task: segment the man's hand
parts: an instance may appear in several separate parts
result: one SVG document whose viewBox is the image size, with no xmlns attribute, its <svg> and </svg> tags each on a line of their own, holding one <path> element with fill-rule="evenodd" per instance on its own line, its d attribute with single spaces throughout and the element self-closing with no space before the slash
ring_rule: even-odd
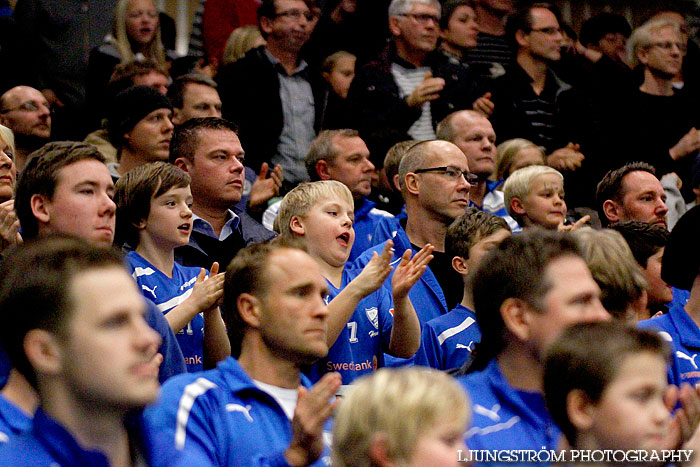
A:
<svg viewBox="0 0 700 467">
<path fill-rule="evenodd" d="M 575 170 L 581 166 L 581 164 L 585 157 L 580 151 L 580 145 L 569 142 L 564 148 L 559 148 L 547 156 L 547 165 L 561 171 Z"/>
<path fill-rule="evenodd" d="M 22 238 L 19 232 L 20 225 L 14 207 L 14 200 L 11 199 L 0 204 L 0 242 L 2 247 L 0 250 L 22 242 Z"/>
<path fill-rule="evenodd" d="M 428 264 L 433 258 L 432 252 L 434 249 L 434 245 L 428 243 L 417 253 L 411 258 L 412 250 L 406 250 L 402 256 L 401 260 L 394 273 L 392 280 L 392 294 L 395 302 L 406 297 L 413 286 L 423 274 Z"/>
<path fill-rule="evenodd" d="M 411 107 L 420 107 L 426 102 L 438 99 L 440 97 L 440 93 L 446 84 L 443 78 L 434 78 L 431 71 L 428 71 L 423 80 L 406 99 L 406 103 Z"/>
<path fill-rule="evenodd" d="M 495 108 L 495 104 L 491 100 L 492 93 L 487 92 L 486 93 L 474 101 L 472 107 L 474 111 L 481 113 L 484 117 L 488 118 L 492 115 Z"/>
<path fill-rule="evenodd" d="M 289 447 L 285 452 L 285 458 L 292 467 L 305 467 L 316 461 L 323 454 L 323 428 L 326 421 L 333 413 L 337 404 L 337 400 L 330 401 L 342 384 L 340 373 L 327 373 L 309 390 L 300 385 L 297 403 L 292 421 L 292 440 Z"/>
<path fill-rule="evenodd" d="M 700 132 L 694 127 L 689 130 L 669 151 L 669 155 L 673 160 L 677 160 L 695 152 L 700 149 Z"/>
<path fill-rule="evenodd" d="M 275 196 L 279 196 L 279 191 L 283 181 L 283 173 L 281 165 L 276 165 L 272 171 L 270 171 L 268 163 L 264 162 L 262 165 L 258 176 L 251 188 L 248 207 L 254 210 L 259 207 L 265 208 L 268 200 Z"/>
</svg>

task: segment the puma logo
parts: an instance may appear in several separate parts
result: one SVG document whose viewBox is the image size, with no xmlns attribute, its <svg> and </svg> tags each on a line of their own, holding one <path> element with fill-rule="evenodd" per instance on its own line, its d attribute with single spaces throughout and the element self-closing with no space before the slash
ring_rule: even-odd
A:
<svg viewBox="0 0 700 467">
<path fill-rule="evenodd" d="M 227 404 L 225 409 L 229 412 L 239 412 L 243 413 L 247 420 L 251 422 L 253 422 L 254 421 L 250 414 L 251 405 L 246 405 L 245 407 L 239 404 Z"/>
<path fill-rule="evenodd" d="M 693 354 L 692 357 L 691 357 L 684 353 L 679 351 L 676 351 L 676 356 L 679 358 L 684 359 L 690 361 L 693 366 L 697 371 L 698 367 L 694 360 L 697 356 L 697 354 Z"/>
<path fill-rule="evenodd" d="M 155 289 L 157 288 L 157 285 L 154 286 L 153 289 L 151 289 L 145 285 L 141 285 L 141 288 L 152 294 L 153 298 L 156 299 Z"/>
</svg>

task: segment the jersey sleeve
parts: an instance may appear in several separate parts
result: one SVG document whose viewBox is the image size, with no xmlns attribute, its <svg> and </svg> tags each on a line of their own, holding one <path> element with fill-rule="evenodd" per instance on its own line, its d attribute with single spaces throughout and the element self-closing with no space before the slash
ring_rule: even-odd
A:
<svg viewBox="0 0 700 467">
<path fill-rule="evenodd" d="M 441 370 L 444 370 L 441 348 L 438 341 L 434 328 L 426 323 L 423 327 L 421 337 L 421 344 L 419 349 L 416 354 L 414 361 L 415 365 L 425 366 Z"/>
<path fill-rule="evenodd" d="M 379 316 L 380 334 L 381 332 L 381 348 L 383 352 L 388 353 L 392 329 L 393 327 L 393 318 L 394 308 L 391 292 L 384 287 L 380 287 L 375 293 L 377 297 Z"/>
</svg>

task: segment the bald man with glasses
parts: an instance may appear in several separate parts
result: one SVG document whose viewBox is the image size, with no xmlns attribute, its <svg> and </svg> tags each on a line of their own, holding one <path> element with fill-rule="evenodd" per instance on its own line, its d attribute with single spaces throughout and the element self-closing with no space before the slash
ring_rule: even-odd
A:
<svg viewBox="0 0 700 467">
<path fill-rule="evenodd" d="M 13 131 L 15 138 L 16 153 L 14 155 L 15 165 L 20 172 L 25 164 L 27 155 L 47 143 L 51 135 L 51 108 L 47 100 L 41 92 L 29 86 L 17 86 L 5 92 L 0 98 L 0 123 L 8 127 Z"/>
</svg>

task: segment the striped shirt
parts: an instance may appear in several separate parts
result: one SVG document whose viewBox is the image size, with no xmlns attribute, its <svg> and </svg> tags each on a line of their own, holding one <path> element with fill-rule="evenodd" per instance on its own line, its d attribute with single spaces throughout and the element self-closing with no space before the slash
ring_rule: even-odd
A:
<svg viewBox="0 0 700 467">
<path fill-rule="evenodd" d="M 400 94 L 403 99 L 409 96 L 424 79 L 426 74 L 431 71 L 429 67 L 407 68 L 395 62 L 391 64 L 391 72 L 393 77 L 399 88 Z M 421 107 L 422 112 L 420 117 L 414 123 L 407 132 L 411 138 L 422 141 L 436 138 L 435 132 L 433 127 L 431 111 L 429 102 L 425 102 Z"/>
<path fill-rule="evenodd" d="M 477 39 L 477 43 L 475 47 L 470 49 L 465 53 L 464 60 L 470 65 L 470 69 L 477 73 L 481 77 L 487 79 L 495 79 L 505 74 L 508 70 L 514 55 L 510 46 L 504 36 L 499 36 L 483 33 L 479 33 Z"/>
</svg>

